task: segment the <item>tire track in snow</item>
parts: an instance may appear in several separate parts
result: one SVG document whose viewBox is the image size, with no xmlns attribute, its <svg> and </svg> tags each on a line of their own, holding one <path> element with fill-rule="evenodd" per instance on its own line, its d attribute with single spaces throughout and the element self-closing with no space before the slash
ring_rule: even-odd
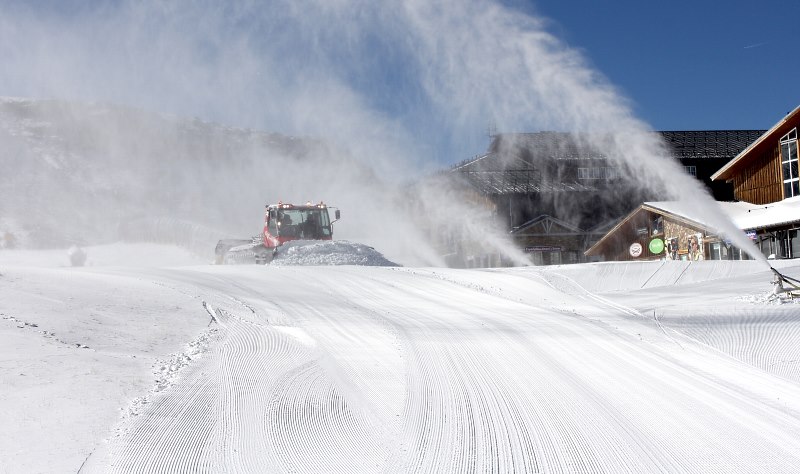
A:
<svg viewBox="0 0 800 474">
<path fill-rule="evenodd" d="M 529 440 L 528 434 L 517 436 L 517 430 L 523 425 L 510 421 L 510 416 L 498 416 L 497 413 L 519 413 L 506 407 L 505 397 L 499 397 L 495 389 L 496 384 L 487 372 L 473 370 L 482 367 L 478 360 L 482 357 L 465 350 L 468 346 L 453 342 L 474 335 L 463 332 L 443 318 L 431 320 L 429 314 L 406 310 L 393 319 L 404 322 L 397 329 L 403 334 L 409 368 L 406 409 L 404 418 L 407 424 L 402 449 L 402 463 L 396 470 L 402 472 L 416 471 L 427 472 L 443 465 L 453 466 L 457 472 L 519 471 L 522 466 L 532 467 L 530 458 L 524 459 L 523 452 L 530 452 L 511 448 L 518 439 Z M 357 281 L 349 281 L 343 286 L 352 292 L 352 298 L 364 304 L 370 301 L 380 305 L 381 295 L 372 295 L 361 289 Z M 451 334 L 443 341 L 430 331 Z M 409 294 L 409 301 L 419 295 Z"/>
<path fill-rule="evenodd" d="M 329 290 L 330 286 L 303 271 L 297 273 L 288 270 L 286 277 L 296 278 L 308 292 L 318 292 L 314 304 L 305 303 L 303 298 L 288 298 L 281 303 L 281 310 L 293 316 L 301 327 L 312 336 L 316 343 L 318 356 L 309 370 L 315 374 L 315 384 L 307 384 L 302 397 L 281 396 L 280 406 L 294 407 L 293 412 L 298 413 L 296 406 L 304 400 L 313 400 L 318 416 L 311 425 L 306 424 L 303 431 L 307 436 L 301 439 L 281 438 L 276 444 L 286 451 L 285 463 L 292 459 L 292 469 L 309 472 L 341 471 L 346 472 L 373 472 L 383 469 L 391 452 L 402 401 L 395 394 L 403 388 L 403 355 L 391 327 L 375 314 L 360 308 L 351 301 Z M 327 440 L 330 450 L 321 455 L 309 455 L 321 451 L 322 440 Z M 301 378 L 292 376 L 286 386 L 303 385 Z M 326 464 L 318 466 L 320 456 Z"/>
<path fill-rule="evenodd" d="M 800 382 L 800 347 L 797 343 L 800 338 L 800 305 L 761 305 L 744 303 L 728 308 L 715 308 L 689 315 L 673 308 L 659 309 L 659 320 L 667 327 L 753 366 L 795 382 Z"/>
<path fill-rule="evenodd" d="M 769 463 L 770 457 L 779 458 L 775 455 L 766 455 L 762 453 L 782 452 L 783 458 L 796 459 L 796 453 L 800 448 L 794 436 L 786 438 L 785 431 L 789 426 L 794 432 L 798 430 L 798 413 L 787 416 L 788 412 L 780 413 L 773 404 L 763 404 L 764 390 L 753 391 L 751 387 L 739 385 L 737 378 L 728 376 L 731 368 L 723 366 L 710 367 L 724 371 L 722 377 L 697 364 L 696 360 L 705 360 L 702 356 L 695 359 L 686 356 L 687 350 L 676 351 L 671 356 L 656 350 L 641 351 L 636 345 L 638 360 L 651 360 L 667 366 L 670 370 L 664 371 L 654 364 L 650 370 L 659 371 L 664 379 L 672 379 L 673 383 L 666 386 L 664 394 L 675 387 L 681 388 L 681 396 L 699 406 L 701 411 L 723 415 L 717 419 L 709 418 L 707 424 L 713 428 L 697 439 L 708 445 L 710 439 L 719 440 L 716 450 L 721 453 L 728 452 L 728 459 L 747 459 L 741 465 L 759 466 L 759 462 Z M 776 381 L 763 374 L 754 374 L 772 386 Z M 690 417 L 678 429 L 696 424 L 696 420 Z M 670 399 L 664 399 L 663 407 L 675 406 Z M 678 412 L 670 418 L 681 418 L 683 414 Z M 713 452 L 705 452 L 709 458 L 715 457 Z M 663 391 L 656 391 L 653 395 L 658 396 Z M 762 420 L 773 420 L 769 425 Z M 716 354 L 710 354 L 712 359 L 716 359 Z M 749 439 L 744 444 L 740 439 Z M 693 456 L 684 456 L 689 461 Z M 680 373 L 680 378 L 674 376 Z M 706 427 L 700 426 L 700 431 Z M 737 372 L 743 368 L 736 368 Z"/>
<path fill-rule="evenodd" d="M 498 390 L 503 384 L 503 378 L 494 380 L 487 371 L 467 382 L 459 382 L 458 385 L 467 389 L 463 392 L 473 392 L 471 397 L 464 397 L 467 403 L 456 400 L 443 405 L 450 406 L 461 406 L 461 411 L 469 414 L 458 421 L 471 432 L 486 433 L 481 447 L 475 455 L 464 457 L 457 469 L 464 472 L 493 470 L 512 471 L 540 471 L 538 467 L 534 468 L 531 460 L 535 457 L 530 442 L 525 443 L 525 450 L 515 450 L 510 448 L 502 452 L 497 446 L 514 444 L 508 439 L 531 439 L 522 422 L 511 418 L 510 427 L 505 425 L 509 418 L 495 415 L 497 412 L 506 413 L 514 412 L 518 416 L 523 411 L 518 409 L 519 405 L 502 403 L 503 397 L 496 397 L 497 392 L 510 392 L 510 390 Z M 456 372 L 464 373 L 463 367 L 481 368 L 480 357 L 470 357 L 465 361 L 463 353 L 461 358 L 436 375 L 424 377 L 429 383 L 442 380 L 451 385 L 455 385 L 453 377 L 447 375 Z M 430 450 L 423 445 L 417 449 L 421 454 L 416 465 L 409 470 L 429 471 L 444 463 L 447 459 L 435 458 L 427 462 L 421 459 L 430 452 L 440 452 L 442 443 L 437 437 L 428 442 L 434 446 Z M 418 362 L 423 366 L 431 365 L 425 361 L 430 359 L 451 361 L 456 359 L 450 354 L 433 357 L 432 350 L 426 349 Z M 571 469 L 576 468 L 583 471 L 595 471 L 597 467 L 592 467 L 590 457 L 572 463 Z M 412 428 L 411 432 L 440 433 L 443 427 L 441 423 L 433 428 Z M 567 441 L 569 453 L 579 454 L 583 451 L 577 448 L 573 441 Z M 476 458 L 493 460 L 494 464 L 482 465 L 475 462 Z M 475 411 L 469 400 L 476 399 L 483 410 Z M 430 418 L 429 413 L 424 412 L 425 416 L 415 416 L 411 413 L 406 419 Z M 426 391 L 412 388 L 408 391 L 412 394 Z M 462 451 L 471 452 L 471 446 L 468 442 Z M 562 430 L 556 432 L 575 433 L 575 430 Z M 447 413 L 447 421 L 455 417 L 451 413 Z M 507 359 L 512 361 L 517 354 L 511 354 Z M 487 391 L 474 389 L 488 386 Z M 486 403 L 486 399 L 493 399 L 493 404 Z M 559 419 L 555 415 L 544 419 Z M 558 467 L 558 463 L 552 463 L 549 467 Z M 507 409 L 506 405 L 514 406 L 514 410 Z M 472 459 L 473 464 L 462 464 Z M 409 316 L 406 312 L 403 317 L 406 321 Z M 425 315 L 421 315 L 421 320 L 425 321 Z M 424 411 L 427 404 L 421 404 Z M 437 392 L 447 393 L 446 389 Z M 527 452 L 527 456 L 520 455 Z"/>
<path fill-rule="evenodd" d="M 107 452 L 97 455 L 98 463 L 90 463 L 83 472 L 183 472 L 196 470 L 208 472 L 267 472 L 274 469 L 275 459 L 267 445 L 266 406 L 270 385 L 282 368 L 297 366 L 312 353 L 307 346 L 280 329 L 250 321 L 251 315 L 241 320 L 232 312 L 217 309 L 216 314 L 221 326 L 215 346 L 208 355 L 186 370 L 177 385 L 157 394 L 125 429 L 125 433 L 109 442 Z"/>
<path fill-rule="evenodd" d="M 751 408 L 748 393 L 732 392 L 712 376 L 683 366 L 650 345 L 616 335 L 613 339 L 622 339 L 626 342 L 619 348 L 619 341 L 610 344 L 610 348 L 596 347 L 586 351 L 586 357 L 565 365 L 566 357 L 575 349 L 569 345 L 559 348 L 549 343 L 534 360 L 543 364 L 530 365 L 525 369 L 536 370 L 539 365 L 550 368 L 553 372 L 546 386 L 563 386 L 564 381 L 571 381 L 561 392 L 574 392 L 574 398 L 569 402 L 605 419 L 596 422 L 597 428 L 589 431 L 581 419 L 570 419 L 570 404 L 552 404 L 551 412 L 541 418 L 552 426 L 545 430 L 550 438 L 560 435 L 559 446 L 546 449 L 541 458 L 553 460 L 543 464 L 548 472 L 575 470 L 583 472 L 607 471 L 614 472 L 638 472 L 664 469 L 689 472 L 705 458 L 715 459 L 715 452 L 726 453 L 745 467 L 768 461 L 760 453 L 769 453 L 781 444 L 775 440 L 753 438 L 752 430 L 745 430 L 729 417 L 714 422 L 705 430 L 696 413 L 708 412 L 713 416 L 721 413 L 712 406 L 718 401 L 723 402 L 735 413 L 745 415 Z M 622 372 L 625 381 L 638 398 L 637 403 L 626 403 L 624 393 L 603 388 L 604 396 L 597 394 L 603 383 L 588 384 L 592 372 L 580 369 L 582 365 L 594 365 L 592 356 L 605 363 L 605 372 L 611 374 Z M 655 441 L 666 434 L 679 441 L 687 426 L 691 426 L 699 443 L 705 435 L 715 439 L 714 450 L 702 449 L 702 455 L 692 455 L 696 450 L 692 444 L 670 443 L 663 446 Z M 575 341 L 583 341 L 591 332 L 586 332 L 587 320 L 556 315 L 559 319 L 555 333 L 544 341 L 566 340 L 560 332 L 570 327 Z M 658 429 L 636 422 L 637 417 L 623 416 L 633 407 L 637 407 L 637 416 L 663 424 Z M 655 410 L 652 417 L 647 414 L 648 407 L 656 406 L 645 397 L 651 397 L 665 407 L 678 406 L 673 411 Z M 426 358 L 441 361 L 447 358 L 427 348 L 424 352 Z M 411 467 L 422 471 L 441 464 L 437 461 L 429 464 L 419 463 Z M 432 414 L 415 415 L 409 414 L 405 420 L 421 419 L 428 422 Z M 672 386 L 647 373 L 655 369 L 667 380 L 672 380 Z M 538 398 L 540 402 L 558 398 L 558 392 L 546 391 L 548 395 Z M 637 386 L 639 380 L 648 380 L 654 387 L 643 390 Z M 635 369 L 639 357 L 648 361 L 644 369 Z M 440 317 L 429 326 L 441 331 L 442 326 Z M 774 421 L 776 414 L 767 408 L 762 414 Z M 491 379 L 483 378 L 476 385 L 492 386 Z M 412 315 L 407 311 L 396 317 L 405 321 Z M 785 460 L 792 449 L 782 449 L 783 454 L 777 457 Z M 422 445 L 418 459 L 430 452 Z M 614 447 L 619 444 L 625 447 L 614 455 Z M 441 442 L 435 438 L 430 441 L 436 449 Z M 453 333 L 446 340 L 459 339 L 459 334 Z M 437 393 L 449 393 L 444 389 L 435 389 L 433 399 Z M 437 431 L 412 427 L 410 431 Z M 716 461 L 730 467 L 736 462 Z M 521 349 L 516 358 L 526 360 Z M 740 437 L 750 441 L 730 443 Z M 426 315 L 420 314 L 418 319 L 424 323 Z M 426 393 L 425 389 L 416 390 L 411 393 Z M 514 354 L 510 354 L 506 360 L 514 361 Z M 552 425 L 554 420 L 560 420 L 562 425 Z M 603 432 L 616 433 L 604 438 Z M 691 392 L 692 388 L 701 390 L 698 394 Z M 486 332 L 486 339 L 491 338 L 492 332 Z M 553 354 L 558 354 L 564 359 L 555 359 Z M 466 360 L 459 367 L 470 366 Z M 674 396 L 679 396 L 679 403 L 674 403 Z M 460 401 L 454 400 L 452 404 L 458 406 Z M 731 430 L 731 436 L 726 436 L 726 430 Z M 434 377 L 419 375 L 422 379 Z M 677 391 L 674 386 L 685 387 Z M 394 278 L 391 285 L 398 285 Z M 536 381 L 528 380 L 535 387 Z M 619 356 L 626 353 L 628 359 Z M 431 365 L 421 361 L 420 365 Z M 593 459 L 603 459 L 602 463 Z"/>
<path fill-rule="evenodd" d="M 722 360 L 726 364 L 701 367 L 695 361 L 718 357 L 714 353 L 696 358 L 686 357 L 688 351 L 679 344 L 680 350 L 670 355 L 657 350 L 642 350 L 634 345 L 638 359 L 659 362 L 648 369 L 661 374 L 662 378 L 673 381 L 662 390 L 654 392 L 654 397 L 678 389 L 682 398 L 694 403 L 699 411 L 720 414 L 720 418 L 706 418 L 711 430 L 701 425 L 699 429 L 707 432 L 697 438 L 705 447 L 716 440 L 716 452 L 705 450 L 705 456 L 713 458 L 720 453 L 729 453 L 727 459 L 739 459 L 742 466 L 768 465 L 773 459 L 781 457 L 796 460 L 800 445 L 796 436 L 785 437 L 786 429 L 798 432 L 798 404 L 793 404 L 794 412 L 777 409 L 775 402 L 764 404 L 764 395 L 770 391 L 739 384 L 739 377 L 757 377 L 763 380 L 767 387 L 776 384 L 793 392 L 797 387 L 788 387 L 764 374 L 755 373 L 748 376 L 740 373 L 743 368 L 735 368 L 737 376 L 731 376 L 729 362 Z M 670 423 L 673 419 L 685 417 L 685 422 L 675 427 L 677 431 L 696 423 L 697 414 L 687 417 L 679 411 L 663 422 Z M 685 465 L 696 465 L 694 449 L 689 456 L 683 456 Z M 671 407 L 676 404 L 670 399 L 664 399 L 663 406 Z M 675 336 L 685 341 L 691 341 L 676 331 Z M 576 294 L 586 290 L 575 284 Z M 665 371 L 660 365 L 666 365 L 670 370 Z M 598 301 L 609 301 L 602 298 L 592 298 Z M 782 452 L 781 456 L 770 454 L 776 452 Z M 743 444 L 740 439 L 748 439 Z M 772 420 L 768 424 L 763 420 Z"/>
<path fill-rule="evenodd" d="M 629 318 L 631 314 L 566 288 L 567 296 L 529 274 L 509 275 L 493 280 L 498 288 L 476 285 L 482 273 L 394 269 L 376 271 L 349 267 L 333 269 L 293 269 L 262 273 L 229 285 L 215 277 L 206 284 L 222 295 L 212 301 L 226 327 L 210 356 L 192 367 L 179 384 L 150 405 L 115 451 L 111 472 L 145 471 L 270 472 L 657 472 L 740 472 L 755 471 L 790 472 L 798 463 L 800 423 L 797 410 L 783 411 L 734 379 L 743 369 L 728 359 L 698 364 L 692 361 L 718 357 L 689 342 L 683 350 L 671 343 L 642 341 L 593 318 Z M 800 395 L 798 387 L 786 384 L 775 389 L 782 395 Z M 281 278 L 280 295 L 267 291 L 273 278 Z M 276 315 L 294 327 L 270 325 Z M 732 376 L 716 375 L 715 369 L 730 371 Z M 194 274 L 195 284 L 203 286 L 203 278 Z"/>
<path fill-rule="evenodd" d="M 351 410 L 348 401 L 338 393 L 333 382 L 328 378 L 326 373 L 317 363 L 308 363 L 284 375 L 276 386 L 269 404 L 268 419 L 269 438 L 279 450 L 279 471 L 316 472 L 373 472 L 380 469 L 383 459 L 382 453 L 371 445 L 369 438 L 371 431 L 360 414 Z"/>
<path fill-rule="evenodd" d="M 356 410 L 351 410 L 350 398 L 337 391 L 342 385 L 335 361 L 325 361 L 335 357 L 316 346 L 315 340 L 298 327 L 273 326 L 265 322 L 272 314 L 265 315 L 257 304 L 247 303 L 234 293 L 215 296 L 216 305 L 221 308 L 225 301 L 239 302 L 236 310 L 218 309 L 215 313 L 225 333 L 202 368 L 199 364 L 176 388 L 153 401 L 136 421 L 128 436 L 114 443 L 109 464 L 92 472 L 167 472 L 184 471 L 191 467 L 210 472 L 270 472 L 295 471 L 328 472 L 332 470 L 370 472 L 378 471 L 387 456 L 383 439 L 373 440 L 375 431 L 374 420 L 356 404 Z M 279 311 L 281 320 L 306 318 L 310 307 L 304 304 L 276 306 L 270 303 L 267 312 Z M 290 437 L 282 428 L 302 422 Z M 247 289 L 233 284 L 236 294 L 247 294 Z M 194 447 L 190 448 L 177 439 L 185 440 Z M 318 451 L 321 456 L 308 456 Z"/>
</svg>

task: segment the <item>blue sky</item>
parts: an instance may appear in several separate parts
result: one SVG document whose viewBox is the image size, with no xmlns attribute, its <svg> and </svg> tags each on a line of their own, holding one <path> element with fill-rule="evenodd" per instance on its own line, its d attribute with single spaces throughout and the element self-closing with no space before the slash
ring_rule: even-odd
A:
<svg viewBox="0 0 800 474">
<path fill-rule="evenodd" d="M 768 0 L 758 1 L 728 0 L 723 2 L 674 0 L 667 2 L 648 2 L 629 0 L 617 0 L 609 2 L 567 0 L 517 3 L 517 7 L 532 8 L 553 20 L 552 31 L 573 47 L 581 49 L 595 67 L 634 102 L 636 114 L 659 130 L 766 129 L 800 104 L 800 62 L 797 51 L 800 35 L 800 2 L 785 0 Z"/>
<path fill-rule="evenodd" d="M 800 103 L 799 72 L 796 49 L 800 2 L 779 1 L 672 2 L 529 0 L 412 0 L 382 3 L 365 0 L 256 0 L 134 1 L 6 0 L 0 4 L 0 53 L 5 61 L 0 73 L 0 96 L 49 97 L 77 100 L 102 100 L 244 127 L 337 140 L 356 154 L 427 162 L 438 165 L 454 163 L 485 151 L 488 142 L 487 129 L 494 124 L 498 131 L 584 130 L 606 127 L 642 127 L 660 130 L 767 129 Z"/>
</svg>

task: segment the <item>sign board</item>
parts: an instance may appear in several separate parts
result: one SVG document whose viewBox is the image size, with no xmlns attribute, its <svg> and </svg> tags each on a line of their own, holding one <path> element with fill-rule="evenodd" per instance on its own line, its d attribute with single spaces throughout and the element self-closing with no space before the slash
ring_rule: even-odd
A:
<svg viewBox="0 0 800 474">
<path fill-rule="evenodd" d="M 651 253 L 657 255 L 663 252 L 665 247 L 663 240 L 659 238 L 655 238 L 650 241 L 649 245 L 649 249 Z"/>
<path fill-rule="evenodd" d="M 631 256 L 635 258 L 640 256 L 642 253 L 643 248 L 641 244 L 637 242 L 638 243 L 633 243 L 629 248 L 629 252 Z"/>
<path fill-rule="evenodd" d="M 524 249 L 525 252 L 551 252 L 562 251 L 562 247 L 558 246 L 546 246 L 542 245 L 540 246 L 526 246 Z"/>
</svg>

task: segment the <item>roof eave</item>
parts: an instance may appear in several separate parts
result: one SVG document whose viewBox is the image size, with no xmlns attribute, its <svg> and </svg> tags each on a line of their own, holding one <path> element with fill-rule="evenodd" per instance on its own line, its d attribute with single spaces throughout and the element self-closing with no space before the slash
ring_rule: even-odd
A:
<svg viewBox="0 0 800 474">
<path fill-rule="evenodd" d="M 631 212 L 616 225 L 611 229 L 599 240 L 591 247 L 584 252 L 584 256 L 592 256 L 596 250 L 599 250 L 603 245 L 607 239 L 626 223 L 631 220 L 634 216 L 644 209 L 644 203 Z"/>
<path fill-rule="evenodd" d="M 795 108 L 766 132 L 715 173 L 711 177 L 711 181 L 724 180 L 728 180 L 732 179 L 732 175 L 735 167 L 748 155 L 773 135 L 787 122 L 800 112 L 800 105 Z"/>
<path fill-rule="evenodd" d="M 587 256 L 592 256 L 596 250 L 600 248 L 608 238 L 640 212 L 645 211 L 654 213 L 669 217 L 674 220 L 690 226 L 708 230 L 708 226 L 689 218 L 655 206 L 651 203 L 643 203 L 629 214 L 615 226 L 611 229 L 597 242 L 583 253 Z"/>
</svg>

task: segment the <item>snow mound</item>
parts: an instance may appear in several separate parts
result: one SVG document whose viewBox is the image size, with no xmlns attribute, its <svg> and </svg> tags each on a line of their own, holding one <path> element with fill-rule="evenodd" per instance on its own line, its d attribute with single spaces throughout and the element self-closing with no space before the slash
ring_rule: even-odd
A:
<svg viewBox="0 0 800 474">
<path fill-rule="evenodd" d="M 780 294 L 776 295 L 773 291 L 769 291 L 769 292 L 751 295 L 745 295 L 736 297 L 736 301 L 753 304 L 762 305 L 776 305 L 793 304 L 800 305 L 800 298 L 793 298 L 787 294 Z"/>
<path fill-rule="evenodd" d="M 340 240 L 336 241 L 308 241 L 300 240 L 287 243 L 281 246 L 271 265 L 283 265 L 288 266 L 295 265 L 308 266 L 339 265 L 384 266 L 400 266 L 387 259 L 379 252 L 370 246 Z"/>
</svg>

